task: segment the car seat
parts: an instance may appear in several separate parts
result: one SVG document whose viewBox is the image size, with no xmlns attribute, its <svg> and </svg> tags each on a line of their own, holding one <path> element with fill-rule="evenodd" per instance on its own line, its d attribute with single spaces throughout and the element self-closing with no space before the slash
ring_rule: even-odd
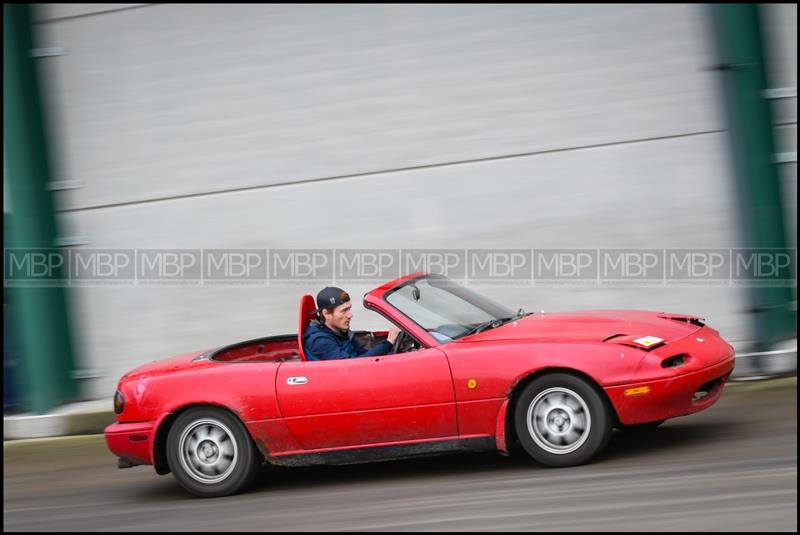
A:
<svg viewBox="0 0 800 535">
<path fill-rule="evenodd" d="M 303 346 L 303 337 L 307 330 L 311 321 L 316 319 L 316 304 L 313 296 L 309 294 L 306 294 L 301 297 L 299 311 L 298 338 L 298 350 L 301 361 L 307 361 Z"/>
</svg>

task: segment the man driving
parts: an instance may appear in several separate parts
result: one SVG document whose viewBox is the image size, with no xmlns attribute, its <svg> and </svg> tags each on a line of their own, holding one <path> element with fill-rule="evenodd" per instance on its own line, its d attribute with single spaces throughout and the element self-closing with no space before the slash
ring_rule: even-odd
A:
<svg viewBox="0 0 800 535">
<path fill-rule="evenodd" d="M 391 326 L 386 340 L 367 351 L 355 338 L 350 330 L 350 323 L 353 315 L 351 311 L 352 306 L 349 294 L 340 288 L 326 287 L 318 293 L 316 300 L 319 320 L 314 320 L 303 337 L 303 343 L 304 351 L 308 360 L 326 360 L 343 359 L 384 355 L 391 351 L 400 331 L 397 327 Z"/>
</svg>

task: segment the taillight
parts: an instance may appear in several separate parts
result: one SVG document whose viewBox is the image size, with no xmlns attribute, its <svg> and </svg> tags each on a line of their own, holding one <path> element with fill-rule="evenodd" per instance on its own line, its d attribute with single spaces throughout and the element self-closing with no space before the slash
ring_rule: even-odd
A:
<svg viewBox="0 0 800 535">
<path fill-rule="evenodd" d="M 121 392 L 117 390 L 114 396 L 114 410 L 115 414 L 120 414 L 123 412 L 125 405 L 125 401 L 124 397 Z"/>
</svg>

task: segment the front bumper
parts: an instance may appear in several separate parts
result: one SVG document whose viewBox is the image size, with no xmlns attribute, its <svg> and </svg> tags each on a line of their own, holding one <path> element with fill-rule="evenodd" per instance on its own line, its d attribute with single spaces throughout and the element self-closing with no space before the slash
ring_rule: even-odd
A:
<svg viewBox="0 0 800 535">
<path fill-rule="evenodd" d="M 715 403 L 721 395 L 723 387 L 734 367 L 734 356 L 724 361 L 700 370 L 670 378 L 653 381 L 646 381 L 610 387 L 604 389 L 616 411 L 620 423 L 628 425 L 657 421 L 690 414 L 706 409 Z M 632 390 L 642 392 L 647 386 L 650 392 L 630 395 Z"/>
<path fill-rule="evenodd" d="M 140 422 L 136 423 L 115 423 L 108 426 L 104 432 L 105 439 L 110 451 L 131 465 L 154 464 L 153 457 L 153 442 L 155 438 L 155 422 Z"/>
</svg>

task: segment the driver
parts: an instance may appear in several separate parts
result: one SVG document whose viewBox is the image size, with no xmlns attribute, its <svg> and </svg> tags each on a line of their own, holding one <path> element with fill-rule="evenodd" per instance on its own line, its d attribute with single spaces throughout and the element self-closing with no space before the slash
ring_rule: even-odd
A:
<svg viewBox="0 0 800 535">
<path fill-rule="evenodd" d="M 348 293 L 339 288 L 331 287 L 326 287 L 318 293 L 316 300 L 319 319 L 312 322 L 303 338 L 304 351 L 308 360 L 329 360 L 384 355 L 391 351 L 400 331 L 397 327 L 392 326 L 388 333 L 387 340 L 380 343 L 368 351 L 360 345 L 349 329 L 352 316 L 350 298 Z"/>
</svg>

